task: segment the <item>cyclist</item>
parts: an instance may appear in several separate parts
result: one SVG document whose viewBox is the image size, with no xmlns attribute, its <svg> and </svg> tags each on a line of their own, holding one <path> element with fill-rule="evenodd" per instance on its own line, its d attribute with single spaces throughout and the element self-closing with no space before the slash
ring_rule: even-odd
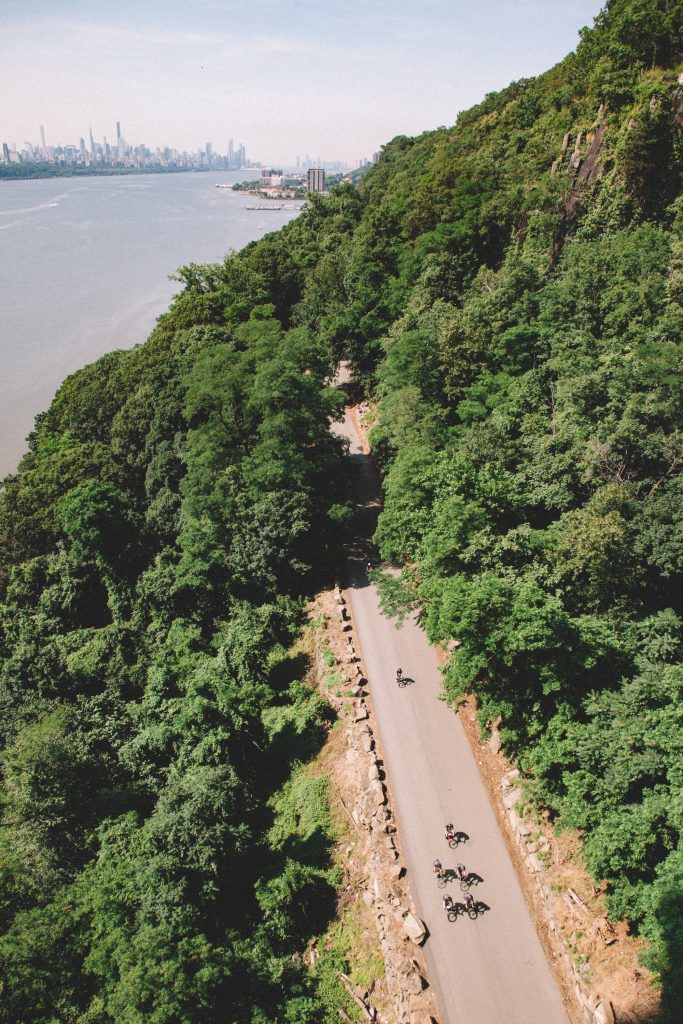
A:
<svg viewBox="0 0 683 1024">
<path fill-rule="evenodd" d="M 455 831 L 454 826 L 451 822 L 445 825 L 444 832 L 446 841 L 450 841 L 455 839 Z"/>
<path fill-rule="evenodd" d="M 471 893 L 468 892 L 465 896 L 465 905 L 466 911 L 476 910 L 476 904 L 474 898 Z"/>
<path fill-rule="evenodd" d="M 397 683 L 398 683 L 402 682 L 403 678 L 403 672 L 401 667 L 399 667 L 396 671 L 396 679 Z"/>
<path fill-rule="evenodd" d="M 455 867 L 455 871 L 458 879 L 463 881 L 466 880 L 467 876 L 466 872 L 465 865 L 461 863 L 457 863 Z"/>
<path fill-rule="evenodd" d="M 444 910 L 447 912 L 454 908 L 453 898 L 447 894 L 442 897 Z"/>
<path fill-rule="evenodd" d="M 440 879 L 443 875 L 443 867 L 441 862 L 438 858 L 433 861 L 433 872 L 436 877 Z"/>
</svg>

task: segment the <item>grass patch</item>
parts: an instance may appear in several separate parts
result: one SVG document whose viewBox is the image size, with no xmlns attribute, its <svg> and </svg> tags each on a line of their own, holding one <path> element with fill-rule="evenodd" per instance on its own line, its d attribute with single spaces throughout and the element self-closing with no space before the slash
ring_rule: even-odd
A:
<svg viewBox="0 0 683 1024">
<path fill-rule="evenodd" d="M 338 691 L 342 682 L 342 673 L 339 671 L 334 671 L 328 674 L 325 684 L 328 689 L 335 689 Z"/>
<path fill-rule="evenodd" d="M 354 984 L 363 989 L 370 989 L 373 983 L 384 978 L 384 962 L 378 947 L 373 943 L 374 948 L 369 950 L 362 923 L 363 906 L 359 901 L 346 909 L 330 927 L 319 943 L 320 955 L 312 968 L 318 990 L 330 1012 L 329 1022 L 340 1020 L 337 1009 L 343 1009 L 355 1021 L 362 1021 L 362 1015 L 341 984 L 338 975 L 340 971 L 350 976 Z"/>
</svg>

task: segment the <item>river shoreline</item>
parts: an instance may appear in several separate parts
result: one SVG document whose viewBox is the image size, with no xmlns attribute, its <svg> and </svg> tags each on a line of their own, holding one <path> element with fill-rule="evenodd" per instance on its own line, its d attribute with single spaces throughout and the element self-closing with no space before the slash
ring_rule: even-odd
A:
<svg viewBox="0 0 683 1024">
<path fill-rule="evenodd" d="M 214 188 L 216 180 L 231 184 L 243 177 L 243 171 L 215 172 L 211 175 L 192 173 L 84 176 L 80 178 L 23 179 L 11 189 L 0 189 L 0 291 L 3 295 L 3 331 L 0 340 L 0 478 L 16 469 L 36 415 L 46 409 L 65 377 L 114 349 L 132 347 L 144 341 L 180 286 L 171 277 L 179 267 L 192 263 L 212 263 L 285 224 L 299 214 L 297 210 L 270 210 L 263 216 L 242 209 L 243 197 L 235 191 Z"/>
</svg>

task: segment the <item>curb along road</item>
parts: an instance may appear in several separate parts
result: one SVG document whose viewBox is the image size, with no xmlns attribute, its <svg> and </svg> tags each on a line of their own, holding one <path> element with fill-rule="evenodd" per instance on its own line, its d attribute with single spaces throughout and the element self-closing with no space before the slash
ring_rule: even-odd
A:
<svg viewBox="0 0 683 1024">
<path fill-rule="evenodd" d="M 348 593 L 384 756 L 408 879 L 416 909 L 430 929 L 425 951 L 430 980 L 438 1000 L 442 1024 L 569 1024 L 560 993 L 531 919 L 509 855 L 460 720 L 440 698 L 441 680 L 436 653 L 415 621 L 409 618 L 400 630 L 380 613 L 376 591 L 365 575 L 365 548 L 348 559 Z M 380 506 L 379 486 L 369 457 L 363 453 L 355 425 L 348 411 L 342 424 L 334 424 L 332 430 L 350 440 L 349 457 L 357 467 L 356 498 L 359 541 L 372 536 Z M 442 907 L 442 894 L 447 891 L 458 904 L 464 899 L 457 884 L 451 880 L 444 891 L 437 889 L 430 866 L 436 857 L 449 869 L 459 861 L 484 880 L 472 889 L 474 897 L 487 907 L 475 921 L 463 915 L 449 923 Z M 469 837 L 453 851 L 447 847 L 442 830 L 448 821 Z M 401 689 L 396 686 L 395 675 L 398 665 L 413 682 Z"/>
</svg>

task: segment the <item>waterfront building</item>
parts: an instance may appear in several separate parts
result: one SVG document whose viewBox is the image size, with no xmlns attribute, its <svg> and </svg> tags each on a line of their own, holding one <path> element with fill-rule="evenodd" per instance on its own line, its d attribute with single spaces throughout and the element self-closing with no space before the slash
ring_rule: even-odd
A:
<svg viewBox="0 0 683 1024">
<path fill-rule="evenodd" d="M 282 186 L 284 182 L 284 178 L 282 169 L 265 167 L 261 169 L 259 184 L 261 188 L 274 187 L 278 187 Z"/>
<path fill-rule="evenodd" d="M 308 168 L 307 180 L 309 192 L 321 193 L 325 191 L 325 169 L 321 167 Z"/>
</svg>

